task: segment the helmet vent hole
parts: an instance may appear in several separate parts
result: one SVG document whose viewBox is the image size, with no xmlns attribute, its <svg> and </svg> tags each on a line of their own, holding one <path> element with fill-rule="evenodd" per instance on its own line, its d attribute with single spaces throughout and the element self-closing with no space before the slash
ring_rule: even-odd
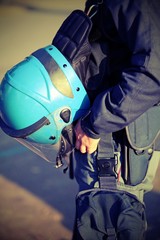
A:
<svg viewBox="0 0 160 240">
<path fill-rule="evenodd" d="M 63 67 L 66 68 L 67 66 L 67 64 L 63 64 Z"/>
<path fill-rule="evenodd" d="M 76 91 L 80 91 L 80 88 L 78 87 L 77 86 Z"/>
<path fill-rule="evenodd" d="M 54 136 L 50 136 L 49 140 L 50 139 L 51 140 L 55 140 L 57 138 Z"/>
<path fill-rule="evenodd" d="M 49 48 L 50 52 L 53 48 L 51 47 Z"/>
</svg>

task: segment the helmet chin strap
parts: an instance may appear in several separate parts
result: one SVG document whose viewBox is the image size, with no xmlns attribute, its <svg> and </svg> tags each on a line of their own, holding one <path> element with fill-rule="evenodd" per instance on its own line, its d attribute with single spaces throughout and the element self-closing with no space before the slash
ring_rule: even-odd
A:
<svg viewBox="0 0 160 240">
<path fill-rule="evenodd" d="M 56 166 L 54 167 L 59 168 L 63 166 L 62 156 L 61 155 L 57 155 L 56 160 Z"/>
<path fill-rule="evenodd" d="M 70 178 L 73 178 L 73 164 L 72 153 L 75 148 L 75 140 L 76 140 L 74 131 L 73 124 L 71 124 L 63 129 L 61 139 L 61 144 L 59 152 L 56 159 L 56 168 L 62 167 L 63 165 L 62 157 L 63 159 L 64 157 L 68 165 L 68 167 L 64 169 L 64 174 L 68 169 L 69 166 Z"/>
</svg>

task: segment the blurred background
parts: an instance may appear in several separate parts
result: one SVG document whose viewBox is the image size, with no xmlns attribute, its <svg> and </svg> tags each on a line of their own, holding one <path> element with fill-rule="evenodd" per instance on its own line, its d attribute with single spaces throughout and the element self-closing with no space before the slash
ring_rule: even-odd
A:
<svg viewBox="0 0 160 240">
<path fill-rule="evenodd" d="M 62 170 L 55 169 L 53 165 L 46 162 L 11 138 L 7 137 L 0 129 L 0 240 L 67 240 L 71 239 L 72 231 L 74 222 L 75 206 L 75 197 L 77 193 L 77 185 L 75 181 L 70 179 L 68 173 L 64 174 Z M 53 0 L 0 0 L 0 82 L 6 71 L 37 49 L 50 44 L 54 36 L 65 18 L 75 9 L 83 9 L 85 0 L 61 0 L 57 1 Z M 147 194 L 145 198 L 148 221 L 148 225 L 147 240 L 153 239 L 160 240 L 160 180 L 158 177 L 159 169 L 154 183 L 154 187 L 153 191 Z"/>
</svg>

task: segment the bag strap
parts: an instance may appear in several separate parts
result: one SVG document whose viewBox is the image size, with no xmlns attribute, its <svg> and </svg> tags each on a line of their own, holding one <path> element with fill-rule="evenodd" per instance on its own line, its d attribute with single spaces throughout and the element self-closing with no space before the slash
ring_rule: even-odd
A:
<svg viewBox="0 0 160 240">
<path fill-rule="evenodd" d="M 98 147 L 97 161 L 98 173 L 100 188 L 105 189 L 117 189 L 117 183 L 116 179 L 117 179 L 116 167 L 118 159 L 116 158 L 118 157 L 115 153 L 114 145 L 113 143 L 112 134 L 108 134 L 106 135 L 101 137 Z"/>
</svg>

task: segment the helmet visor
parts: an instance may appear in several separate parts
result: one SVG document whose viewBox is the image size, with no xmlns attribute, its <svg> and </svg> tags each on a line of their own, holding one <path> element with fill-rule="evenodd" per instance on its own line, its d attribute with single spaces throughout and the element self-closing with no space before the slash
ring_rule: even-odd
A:
<svg viewBox="0 0 160 240">
<path fill-rule="evenodd" d="M 49 162 L 55 163 L 55 167 L 60 167 L 62 164 L 61 158 L 63 157 L 63 158 L 67 159 L 67 156 L 73 151 L 74 147 L 75 138 L 73 126 L 72 124 L 65 127 L 64 128 L 59 139 L 56 143 L 52 144 L 37 143 L 37 142 L 32 141 L 28 141 L 25 137 L 27 136 L 26 131 L 26 129 L 21 130 L 17 130 L 15 131 L 7 126 L 4 121 L 0 117 L 0 122 L 2 129 L 6 134 L 11 136 L 15 138 L 17 141 L 41 157 L 45 160 Z M 49 122 L 46 118 L 42 118 L 38 123 L 34 124 L 34 128 L 33 126 L 29 128 L 30 132 L 27 127 L 27 132 L 28 132 L 32 133 L 33 129 L 35 130 L 35 125 L 37 130 L 41 128 L 45 125 L 49 123 Z"/>
<path fill-rule="evenodd" d="M 24 139 L 17 138 L 16 140 L 20 143 L 45 160 L 49 162 L 54 163 L 55 167 L 57 168 L 63 165 L 62 158 L 62 157 L 65 158 L 69 153 L 68 151 L 66 154 L 66 149 L 67 149 L 66 145 L 66 141 L 62 136 L 61 139 L 55 144 L 43 144 L 32 142 L 30 142 Z M 63 148 L 63 155 L 61 155 L 61 152 Z M 71 149 L 69 150 L 71 150 L 70 152 L 73 150 Z"/>
</svg>

